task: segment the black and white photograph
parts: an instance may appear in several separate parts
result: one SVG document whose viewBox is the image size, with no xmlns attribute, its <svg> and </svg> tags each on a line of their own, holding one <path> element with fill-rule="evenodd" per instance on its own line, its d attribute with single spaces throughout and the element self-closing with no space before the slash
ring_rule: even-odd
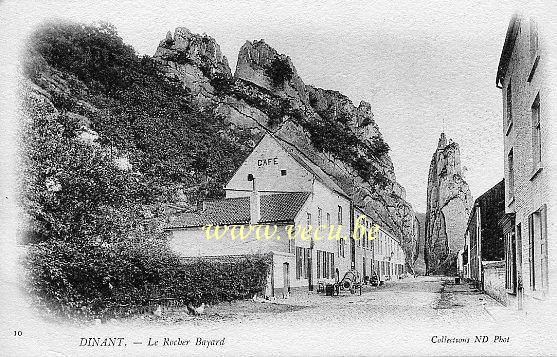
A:
<svg viewBox="0 0 557 357">
<path fill-rule="evenodd" d="M 1 306 L 0 356 L 472 356 L 556 355 L 557 329 L 557 228 L 557 121 L 555 4 L 550 1 L 279 1 L 0 1 L 1 237 Z"/>
</svg>

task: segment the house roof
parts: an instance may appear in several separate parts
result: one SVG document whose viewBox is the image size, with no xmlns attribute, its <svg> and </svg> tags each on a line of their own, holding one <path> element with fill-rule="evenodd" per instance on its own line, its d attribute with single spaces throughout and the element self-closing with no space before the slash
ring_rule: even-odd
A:
<svg viewBox="0 0 557 357">
<path fill-rule="evenodd" d="M 473 218 L 478 207 L 484 206 L 492 203 L 487 201 L 494 196 L 499 195 L 504 202 L 505 188 L 505 183 L 504 179 L 503 179 L 485 192 L 475 200 L 471 211 L 468 217 L 467 224 L 467 232 Z"/>
<path fill-rule="evenodd" d="M 320 182 L 330 189 L 343 196 L 348 199 L 351 199 L 346 192 L 337 184 L 333 180 L 330 175 L 324 172 L 318 165 L 314 163 L 300 151 L 297 147 L 290 143 L 282 139 L 278 138 L 273 135 L 272 136 L 281 147 L 299 164 L 305 169 L 313 175 Z"/>
<path fill-rule="evenodd" d="M 506 75 L 514 47 L 515 42 L 520 26 L 521 17 L 519 14 L 515 14 L 511 19 L 506 33 L 506 36 L 501 55 L 498 67 L 496 78 L 496 86 L 500 88 L 502 82 Z"/>
<path fill-rule="evenodd" d="M 201 211 L 185 213 L 179 215 L 164 229 L 199 227 L 210 224 L 216 225 L 233 224 L 250 224 L 250 196 L 246 197 L 230 198 L 225 199 L 205 202 L 205 208 Z M 260 202 L 261 218 L 259 223 L 281 223 L 293 222 L 295 218 L 307 200 L 311 193 L 307 192 L 295 192 L 293 193 L 287 193 L 264 195 L 260 195 Z"/>
</svg>

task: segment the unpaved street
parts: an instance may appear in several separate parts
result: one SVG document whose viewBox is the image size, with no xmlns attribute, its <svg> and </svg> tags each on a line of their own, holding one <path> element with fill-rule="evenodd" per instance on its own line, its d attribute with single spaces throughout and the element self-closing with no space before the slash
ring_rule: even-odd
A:
<svg viewBox="0 0 557 357">
<path fill-rule="evenodd" d="M 79 347 L 82 338 L 96 338 L 115 337 L 122 338 L 125 346 L 109 352 L 131 355 L 251 355 L 279 355 L 296 347 L 297 355 L 400 355 L 400 351 L 420 355 L 475 354 L 482 351 L 492 351 L 494 342 L 499 354 L 504 355 L 519 351 L 526 353 L 531 347 L 547 349 L 553 341 L 545 337 L 541 339 L 536 333 L 540 321 L 529 327 L 496 301 L 465 284 L 454 285 L 453 279 L 438 277 L 410 277 L 401 280 L 388 282 L 382 287 L 366 287 L 362 295 L 343 292 L 340 296 L 330 297 L 319 294 L 305 292 L 275 303 L 247 300 L 208 306 L 202 316 L 191 316 L 183 309 L 164 311 L 161 318 L 152 314 L 138 315 L 130 318 L 106 321 L 100 325 L 46 324 L 29 324 L 11 321 L 26 332 L 21 342 L 52 346 L 45 355 L 75 355 L 76 349 L 89 355 L 105 356 L 109 350 L 95 347 Z M 225 341 L 224 346 L 196 345 L 197 340 Z M 164 341 L 189 341 L 188 345 L 167 345 Z M 474 343 L 477 336 L 489 339 L 488 343 Z M 499 343 L 494 341 L 497 336 L 509 342 Z M 466 343 L 453 343 L 454 340 L 471 341 Z"/>
<path fill-rule="evenodd" d="M 137 316 L 131 319 L 148 324 L 192 324 L 196 326 L 211 326 L 244 323 L 274 323 L 299 325 L 310 324 L 325 324 L 330 321 L 335 321 L 340 326 L 357 322 L 364 324 L 389 324 L 396 323 L 439 324 L 482 323 L 496 322 L 489 310 L 504 309 L 498 302 L 465 283 L 455 285 L 453 278 L 433 277 L 408 278 L 389 282 L 380 287 L 365 286 L 361 296 L 357 293 L 353 295 L 345 291 L 338 296 L 330 297 L 320 294 L 304 292 L 294 294 L 288 299 L 279 299 L 274 303 L 250 300 L 230 303 L 224 303 L 207 307 L 203 316 L 191 316 L 183 309 L 165 312 L 162 317 L 151 316 Z M 125 323 L 123 320 L 111 323 Z"/>
</svg>

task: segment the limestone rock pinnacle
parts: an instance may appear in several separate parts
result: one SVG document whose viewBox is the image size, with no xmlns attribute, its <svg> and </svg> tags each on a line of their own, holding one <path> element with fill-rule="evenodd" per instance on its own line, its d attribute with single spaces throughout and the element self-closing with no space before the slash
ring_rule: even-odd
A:
<svg viewBox="0 0 557 357">
<path fill-rule="evenodd" d="M 473 200 L 468 185 L 464 179 L 461 166 L 459 145 L 452 141 L 448 144 L 444 133 L 441 133 L 437 149 L 434 153 L 431 161 L 428 179 L 427 196 L 427 208 L 425 220 L 425 239 L 424 256 L 428 274 L 452 274 L 455 254 L 463 247 L 468 218 L 473 205 Z"/>
</svg>

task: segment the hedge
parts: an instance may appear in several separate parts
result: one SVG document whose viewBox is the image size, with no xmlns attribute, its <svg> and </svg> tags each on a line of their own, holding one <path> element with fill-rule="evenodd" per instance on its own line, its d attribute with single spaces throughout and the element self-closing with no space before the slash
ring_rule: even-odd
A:
<svg viewBox="0 0 557 357">
<path fill-rule="evenodd" d="M 28 289 L 39 305 L 45 308 L 47 315 L 54 315 L 72 318 L 89 318 L 115 315 L 121 305 L 136 307 L 145 306 L 152 298 L 178 298 L 197 305 L 203 302 L 207 304 L 248 298 L 264 289 L 270 266 L 270 255 L 254 255 L 225 262 L 201 258 L 185 262 L 169 251 L 165 244 L 159 241 L 136 243 L 117 243 L 113 244 L 97 243 L 80 244 L 50 241 L 31 245 L 25 263 L 28 281 Z"/>
</svg>

